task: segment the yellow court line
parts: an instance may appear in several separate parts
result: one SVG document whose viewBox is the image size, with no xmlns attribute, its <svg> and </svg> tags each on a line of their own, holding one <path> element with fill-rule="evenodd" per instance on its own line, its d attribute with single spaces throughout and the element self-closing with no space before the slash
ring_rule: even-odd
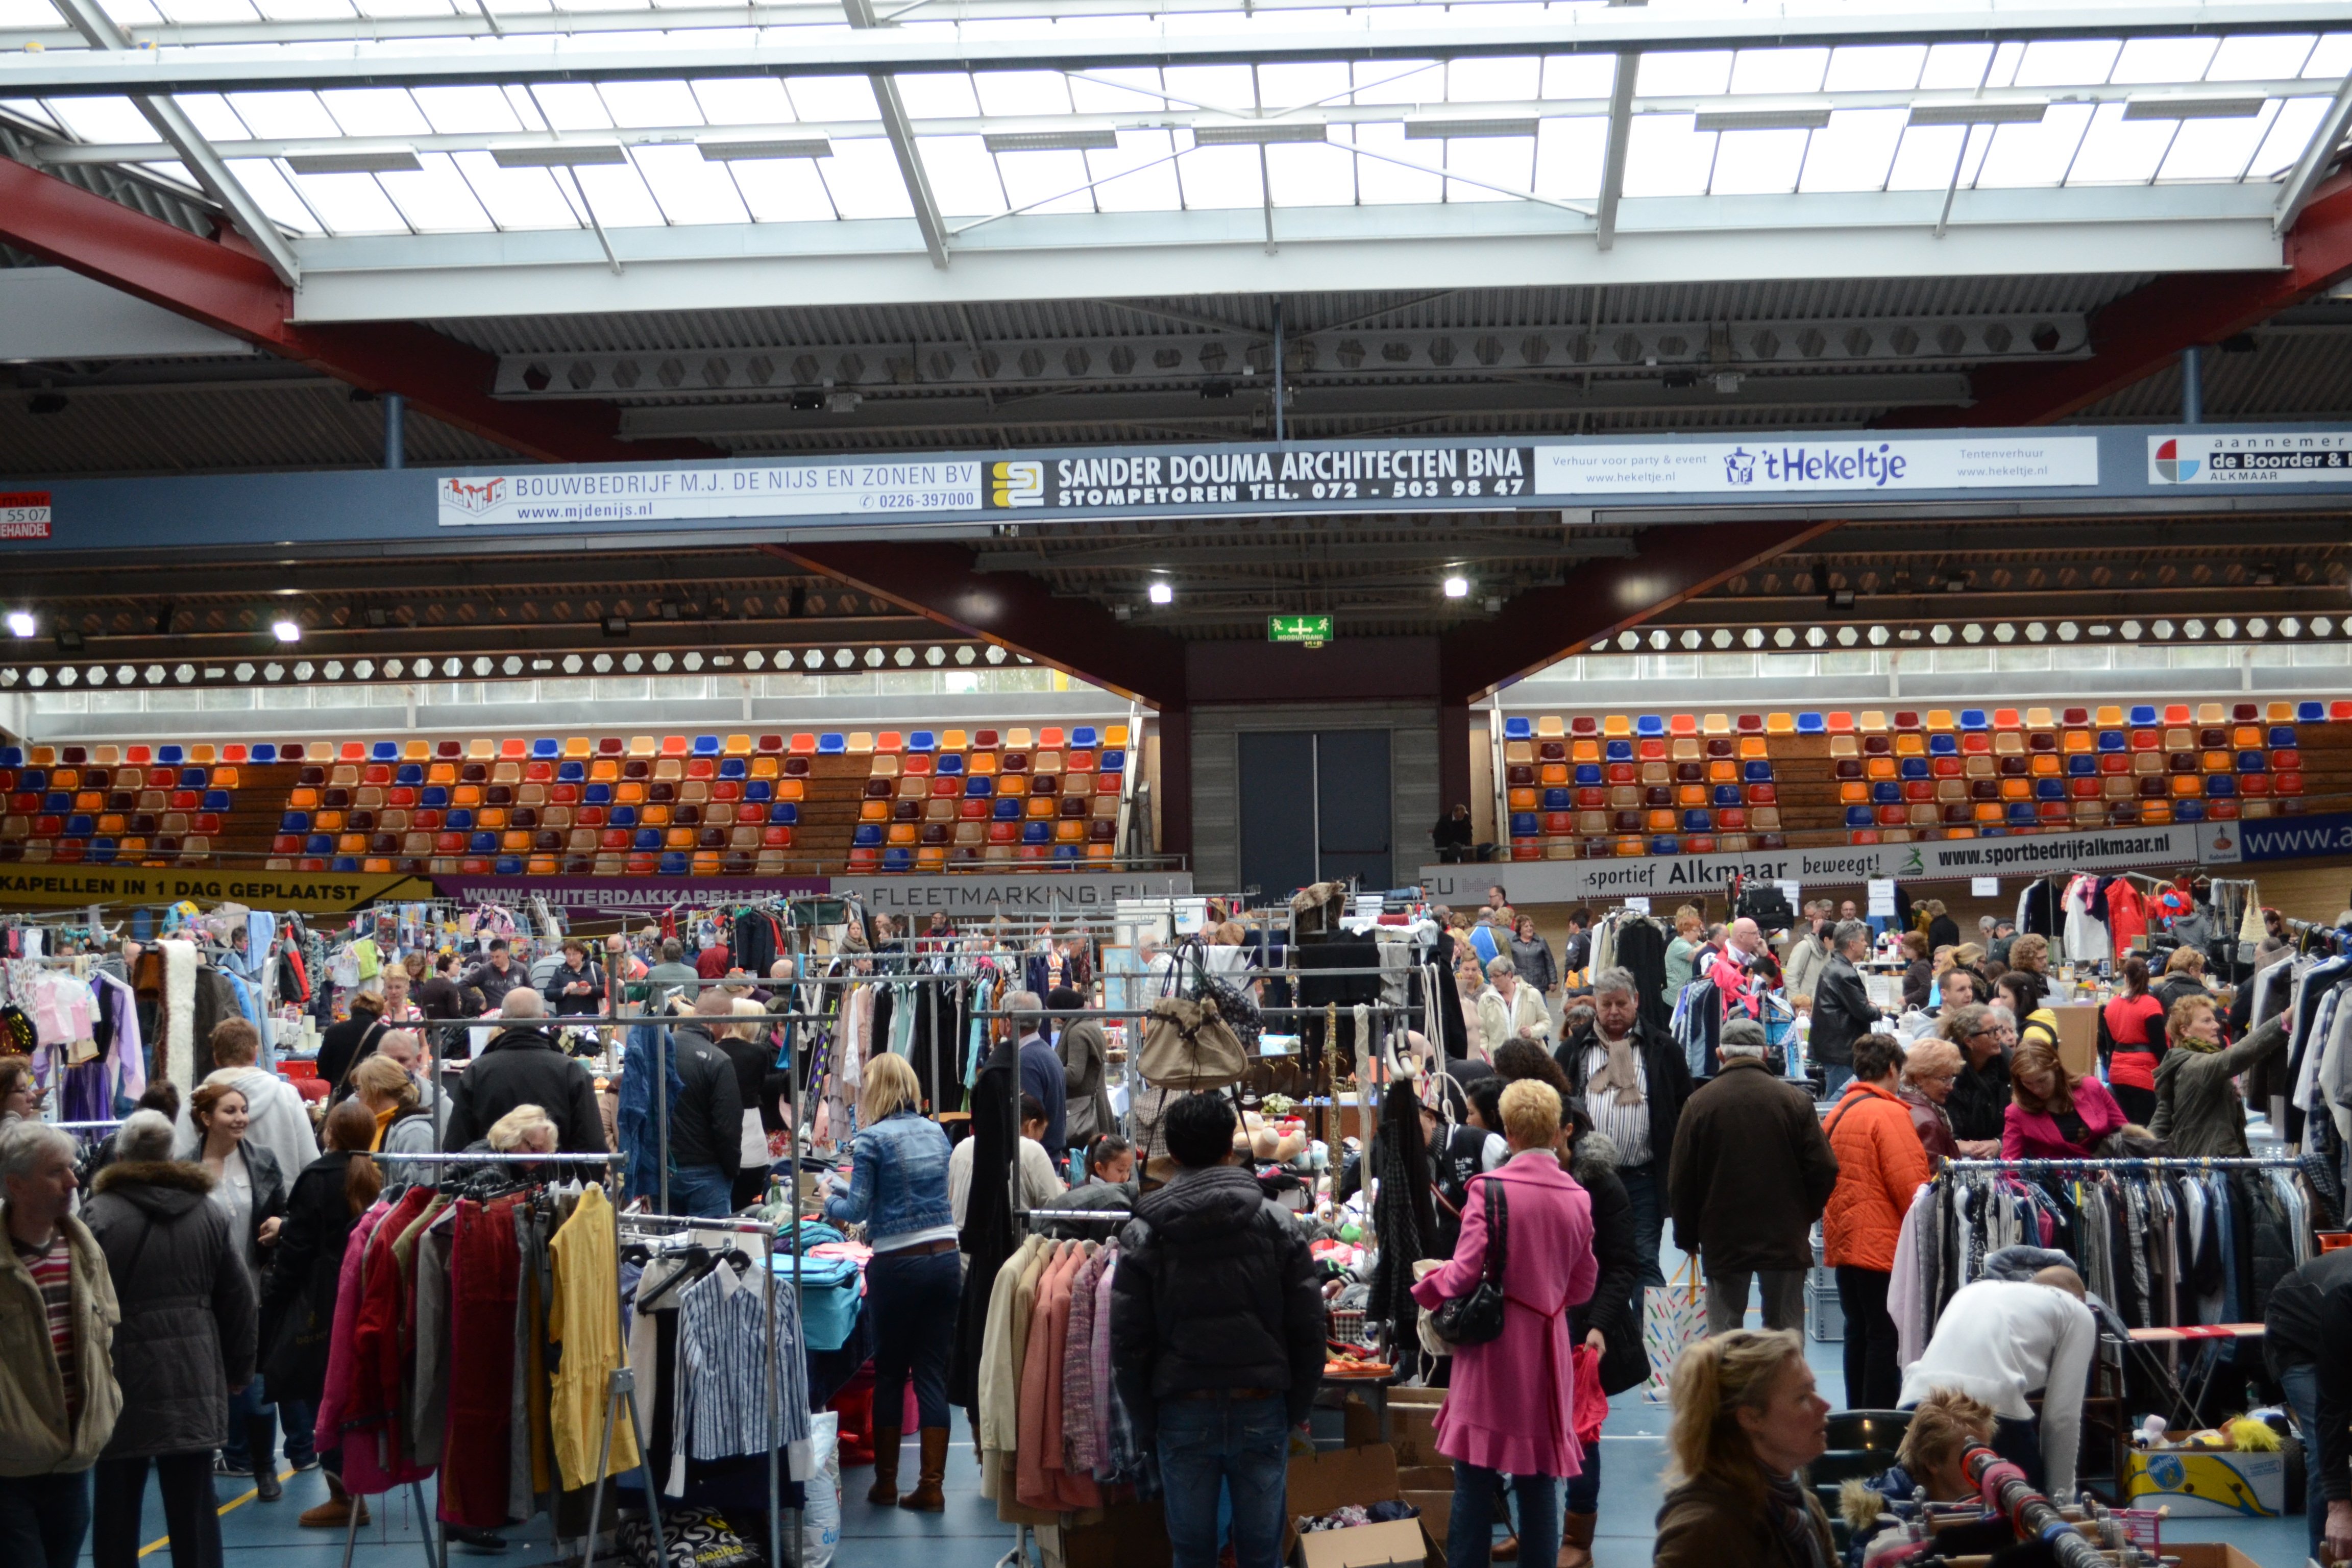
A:
<svg viewBox="0 0 2352 1568">
<path fill-rule="evenodd" d="M 217 1514 L 223 1516 L 257 1497 L 257 1489 L 249 1490 L 226 1503 L 220 1504 L 216 1510 Z M 138 1557 L 142 1559 L 169 1545 L 169 1535 L 141 1547 Z M 281 1482 L 293 1477 L 297 1472 L 290 1468 L 282 1472 L 279 1479 Z"/>
</svg>

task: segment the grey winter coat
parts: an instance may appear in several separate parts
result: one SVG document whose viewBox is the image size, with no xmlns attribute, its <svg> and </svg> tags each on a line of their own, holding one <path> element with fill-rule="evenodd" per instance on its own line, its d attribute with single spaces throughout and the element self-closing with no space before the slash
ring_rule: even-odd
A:
<svg viewBox="0 0 2352 1568">
<path fill-rule="evenodd" d="M 1066 1139 L 1069 1147 L 1084 1148 L 1097 1134 L 1118 1131 L 1105 1081 L 1106 1040 L 1099 1024 L 1090 1018 L 1068 1025 L 1055 1046 L 1063 1063 L 1066 1095 Z"/>
<path fill-rule="evenodd" d="M 137 1458 L 211 1450 L 226 1438 L 229 1396 L 252 1378 L 256 1358 L 257 1314 L 255 1289 L 226 1213 L 208 1200 L 213 1180 L 200 1165 L 173 1162 L 124 1162 L 109 1166 L 98 1174 L 83 1217 L 105 1255 L 121 1315 L 113 1343 L 115 1369 L 122 1393 L 122 1411 L 101 1458 Z"/>
</svg>

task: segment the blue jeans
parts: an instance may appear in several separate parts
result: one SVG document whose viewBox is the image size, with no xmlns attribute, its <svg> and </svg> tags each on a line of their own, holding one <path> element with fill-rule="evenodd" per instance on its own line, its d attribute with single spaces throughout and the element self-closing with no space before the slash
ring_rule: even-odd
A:
<svg viewBox="0 0 2352 1568">
<path fill-rule="evenodd" d="M 1446 1568 L 1488 1568 L 1493 1532 L 1493 1504 L 1497 1489 L 1498 1472 L 1457 1460 L 1454 1464 L 1454 1488 L 1446 1540 Z M 1560 1478 L 1535 1475 L 1511 1478 L 1509 1484 L 1517 1496 L 1519 1562 L 1532 1565 L 1556 1563 L 1561 1536 Z"/>
<path fill-rule="evenodd" d="M 289 1400 L 273 1407 L 267 1400 L 264 1378 L 257 1373 L 242 1392 L 231 1396 L 226 1436 L 221 1453 L 236 1468 L 256 1469 L 268 1462 L 269 1455 L 254 1456 L 250 1452 L 247 1422 L 257 1419 L 272 1423 L 273 1441 L 276 1426 L 282 1421 L 285 1430 L 285 1456 L 290 1465 L 306 1465 L 315 1457 L 312 1443 L 312 1410 L 308 1403 Z"/>
<path fill-rule="evenodd" d="M 732 1214 L 732 1183 L 716 1167 L 678 1167 L 670 1172 L 668 1212 L 674 1215 L 709 1218 L 724 1218 Z"/>
<path fill-rule="evenodd" d="M 1237 1568 L 1280 1568 L 1286 1503 L 1288 1425 L 1286 1399 L 1278 1396 L 1255 1399 L 1167 1399 L 1157 1404 L 1157 1449 L 1162 1481 L 1165 1521 L 1172 1549 L 1173 1568 L 1215 1568 L 1219 1556 L 1220 1490 L 1230 1490 L 1232 1539 Z"/>
<path fill-rule="evenodd" d="M 89 1471 L 0 1479 L 0 1562 L 26 1568 L 75 1568 L 91 1518 Z"/>
<path fill-rule="evenodd" d="M 2305 1444 L 2306 1504 L 2309 1559 L 2322 1561 L 2321 1546 L 2328 1504 L 2318 1478 L 2319 1459 L 2317 1413 L 2317 1365 L 2306 1363 L 2284 1369 L 2279 1378 Z"/>
<path fill-rule="evenodd" d="M 1596 1441 L 1583 1447 L 1581 1472 L 1566 1483 L 1566 1511 L 1570 1514 L 1591 1515 L 1596 1513 L 1600 1490 L 1601 1452 Z"/>
<path fill-rule="evenodd" d="M 1853 1074 L 1851 1064 L 1823 1064 L 1825 1100 L 1832 1101 L 1837 1100 L 1845 1085 L 1852 1080 Z"/>
<path fill-rule="evenodd" d="M 1659 1263 L 1665 1215 L 1664 1160 L 1655 1156 L 1648 1164 L 1621 1167 L 1619 1174 L 1628 1196 L 1636 1249 L 1640 1256 L 1641 1273 L 1638 1283 L 1646 1287 L 1662 1287 L 1666 1283 Z"/>
<path fill-rule="evenodd" d="M 953 1247 L 920 1256 L 889 1251 L 874 1255 L 866 1270 L 867 1300 L 877 1332 L 873 1404 L 877 1426 L 895 1426 L 902 1416 L 905 1386 L 912 1374 L 921 1427 L 944 1429 L 950 1424 L 946 1376 L 953 1347 L 962 1281 L 961 1256 Z"/>
</svg>

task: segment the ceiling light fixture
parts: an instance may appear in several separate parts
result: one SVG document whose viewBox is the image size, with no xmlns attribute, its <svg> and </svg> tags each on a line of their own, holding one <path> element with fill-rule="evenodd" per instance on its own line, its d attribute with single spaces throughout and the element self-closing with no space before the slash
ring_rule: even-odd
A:
<svg viewBox="0 0 2352 1568">
<path fill-rule="evenodd" d="M 7 628 L 13 636 L 22 639 L 36 637 L 37 629 L 36 618 L 31 612 L 21 610 L 9 612 L 6 617 Z"/>
<path fill-rule="evenodd" d="M 1539 122 L 1535 116 L 1513 118 L 1474 119 L 1455 118 L 1407 119 L 1404 123 L 1405 141 L 1486 138 L 1533 137 L 1538 133 Z"/>
<path fill-rule="evenodd" d="M 1118 139 L 1113 130 L 1102 130 L 985 133 L 982 138 L 986 150 L 992 154 L 1024 152 L 1116 150 Z"/>
<path fill-rule="evenodd" d="M 302 175 L 360 174 L 421 172 L 421 162 L 412 150 L 301 153 L 288 154 L 285 160 L 291 171 Z"/>
<path fill-rule="evenodd" d="M 2258 116 L 2267 101 L 2261 94 L 2237 97 L 2164 98 L 2132 99 L 2126 102 L 2122 118 L 2126 121 L 2170 121 L 2198 119 L 2245 119 Z"/>
<path fill-rule="evenodd" d="M 1154 579 L 1147 586 L 1147 596 L 1151 604 L 1158 605 L 1166 605 L 1172 603 L 1174 596 L 1172 584 L 1164 579 Z"/>
<path fill-rule="evenodd" d="M 298 623 L 290 619 L 280 619 L 273 622 L 271 629 L 276 640 L 282 644 L 299 643 L 303 630 Z"/>
<path fill-rule="evenodd" d="M 592 143 L 491 148 L 491 158 L 499 167 L 510 169 L 619 165 L 628 163 L 627 155 L 620 145 L 610 143 Z"/>
<path fill-rule="evenodd" d="M 1442 586 L 1444 596 L 1450 599 L 1464 599 L 1469 595 L 1470 584 L 1466 577 L 1458 574 L 1450 574 L 1444 579 Z"/>
<path fill-rule="evenodd" d="M 704 162 L 749 162 L 769 160 L 831 158 L 833 151 L 829 137 L 821 136 L 759 141 L 714 141 L 697 143 L 699 153 Z"/>
<path fill-rule="evenodd" d="M 1292 142 L 1318 142 L 1328 141 L 1328 127 L 1320 122 L 1273 121 L 1265 122 L 1193 126 L 1192 131 L 1195 145 L 1260 145 Z"/>
<path fill-rule="evenodd" d="M 1695 129 L 1700 132 L 1755 130 L 1823 129 L 1829 124 L 1832 111 L 1826 107 L 1745 110 L 1698 110 L 1695 117 Z"/>
<path fill-rule="evenodd" d="M 1855 607 L 1856 596 L 1854 590 L 1849 587 L 1830 589 L 1825 595 L 1827 606 L 1832 610 L 1850 611 Z"/>
<path fill-rule="evenodd" d="M 1908 110 L 1907 124 L 1913 126 L 1969 126 L 1983 124 L 2040 123 L 2046 115 L 2048 103 L 2039 100 L 1978 100 L 1913 103 Z"/>
</svg>

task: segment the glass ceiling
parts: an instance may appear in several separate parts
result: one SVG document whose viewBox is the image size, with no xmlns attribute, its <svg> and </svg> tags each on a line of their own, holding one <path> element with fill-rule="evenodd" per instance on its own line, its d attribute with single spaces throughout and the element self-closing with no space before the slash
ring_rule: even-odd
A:
<svg viewBox="0 0 2352 1568">
<path fill-rule="evenodd" d="M 2262 183 L 2278 179 L 2302 157 L 2352 67 L 2352 30 L 1648 50 L 1628 56 L 1634 77 L 1621 188 L 1612 200 Z M 1431 60 L 1327 61 L 910 74 L 893 79 L 940 224 L 950 237 L 1011 216 L 1292 208 L 1531 202 L 1591 215 L 1603 195 L 1619 57 L 1605 51 Z M 399 87 L 326 85 L 345 71 L 322 71 L 318 89 L 181 94 L 176 100 L 268 216 L 295 236 L 329 237 L 904 219 L 916 213 L 873 81 L 857 74 Z M 635 53 L 836 39 L 851 32 L 835 5 L 802 5 L 727 12 L 571 0 L 106 0 L 114 19 L 165 52 L 396 36 L 405 54 L 500 47 L 484 30 Z M 901 34 L 980 38 L 1243 34 L 1255 26 L 1345 41 L 1386 28 L 1531 28 L 1601 10 L 1591 5 L 1393 5 L 1341 12 L 1274 6 L 1118 16 L 1107 0 L 1062 19 L 1050 0 L 915 5 L 881 18 Z M 193 189 L 195 183 L 128 97 L 0 99 L 41 162 L 134 163 Z M 80 45 L 46 0 L 0 0 L 0 43 L 36 37 L 54 50 Z M 1610 16 L 1673 17 L 1667 3 Z"/>
</svg>

